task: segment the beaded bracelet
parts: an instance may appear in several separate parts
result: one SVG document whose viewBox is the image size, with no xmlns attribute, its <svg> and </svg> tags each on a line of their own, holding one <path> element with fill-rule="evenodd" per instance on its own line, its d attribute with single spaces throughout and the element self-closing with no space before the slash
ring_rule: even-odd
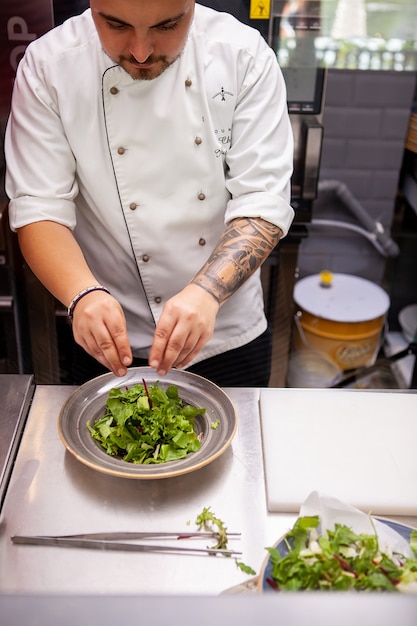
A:
<svg viewBox="0 0 417 626">
<path fill-rule="evenodd" d="M 78 302 L 86 295 L 92 292 L 97 291 L 103 291 L 110 294 L 110 291 L 105 287 L 101 285 L 93 285 L 83 290 L 76 294 L 70 303 L 67 310 L 68 318 L 72 320 L 75 307 Z"/>
</svg>

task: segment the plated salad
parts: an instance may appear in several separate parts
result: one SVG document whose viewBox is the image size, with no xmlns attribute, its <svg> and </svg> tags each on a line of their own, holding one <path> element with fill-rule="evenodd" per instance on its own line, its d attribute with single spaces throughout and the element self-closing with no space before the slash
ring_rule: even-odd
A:
<svg viewBox="0 0 417 626">
<path fill-rule="evenodd" d="M 335 524 L 334 530 L 327 530 L 322 536 L 319 531 L 319 516 L 299 517 L 293 527 L 284 540 L 284 549 L 279 550 L 279 546 L 267 549 L 270 555 L 271 575 L 266 578 L 266 584 L 278 591 L 321 590 L 392 591 L 417 591 L 417 530 L 411 531 L 410 546 L 414 556 L 410 558 L 397 553 L 385 553 L 380 548 L 377 534 L 356 534 L 347 525 Z"/>
<path fill-rule="evenodd" d="M 138 384 L 124 390 L 116 388 L 110 390 L 106 404 L 106 410 L 104 416 L 96 420 L 93 424 L 87 423 L 87 427 L 93 438 L 97 440 L 109 455 L 122 457 L 125 461 L 137 464 L 154 464 L 177 460 L 200 449 L 201 441 L 194 428 L 194 421 L 197 415 L 203 415 L 206 409 L 192 406 L 183 402 L 180 397 L 177 386 L 173 385 L 164 390 L 159 386 L 158 381 L 148 387 L 144 379 L 142 384 Z"/>
</svg>

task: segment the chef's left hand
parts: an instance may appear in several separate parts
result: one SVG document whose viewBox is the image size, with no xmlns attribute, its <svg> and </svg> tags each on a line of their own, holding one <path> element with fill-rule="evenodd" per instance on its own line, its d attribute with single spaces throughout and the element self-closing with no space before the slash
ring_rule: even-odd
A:
<svg viewBox="0 0 417 626">
<path fill-rule="evenodd" d="M 157 370 L 158 375 L 163 376 L 173 367 L 183 367 L 190 363 L 213 335 L 216 317 L 219 309 L 219 304 L 213 296 L 201 287 L 190 283 L 180 292 L 168 300 L 164 307 L 160 318 L 156 326 L 149 359 L 149 365 Z"/>
</svg>

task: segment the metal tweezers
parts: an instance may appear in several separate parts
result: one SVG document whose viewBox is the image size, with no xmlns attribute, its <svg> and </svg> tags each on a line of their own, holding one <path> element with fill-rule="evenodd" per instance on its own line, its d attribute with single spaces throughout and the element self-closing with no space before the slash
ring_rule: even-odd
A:
<svg viewBox="0 0 417 626">
<path fill-rule="evenodd" d="M 165 532 L 111 532 L 109 533 L 96 533 L 72 535 L 52 536 L 45 535 L 35 536 L 16 535 L 11 537 L 11 541 L 15 544 L 81 548 L 104 550 L 113 550 L 139 552 L 187 553 L 196 555 L 201 554 L 235 556 L 243 554 L 235 550 L 223 549 L 190 547 L 147 543 L 132 543 L 128 541 L 151 539 L 181 540 L 198 538 L 205 539 L 218 539 L 218 534 L 214 532 L 193 532 L 187 533 Z M 227 533 L 228 538 L 240 538 L 240 533 Z"/>
</svg>

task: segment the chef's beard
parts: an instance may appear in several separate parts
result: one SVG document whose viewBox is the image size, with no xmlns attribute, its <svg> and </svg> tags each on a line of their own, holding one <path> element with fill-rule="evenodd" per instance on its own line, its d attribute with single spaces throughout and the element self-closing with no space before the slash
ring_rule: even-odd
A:
<svg viewBox="0 0 417 626">
<path fill-rule="evenodd" d="M 125 57 L 123 56 L 119 57 L 118 64 L 135 80 L 153 80 L 159 76 L 171 65 L 178 59 L 180 55 L 177 55 L 176 57 L 170 60 L 166 56 L 150 57 L 145 61 L 148 63 L 153 63 L 152 67 L 148 68 L 144 68 L 136 67 L 137 60 L 133 56 L 129 57 Z"/>
</svg>

